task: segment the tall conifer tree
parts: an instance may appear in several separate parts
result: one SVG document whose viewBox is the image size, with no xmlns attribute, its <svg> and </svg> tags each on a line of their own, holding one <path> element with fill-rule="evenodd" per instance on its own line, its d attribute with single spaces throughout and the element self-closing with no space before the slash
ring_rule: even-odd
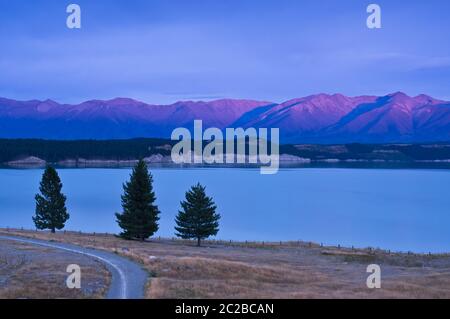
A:
<svg viewBox="0 0 450 319">
<path fill-rule="evenodd" d="M 50 229 L 53 234 L 55 231 L 64 228 L 66 222 L 70 216 L 67 211 L 65 204 L 66 202 L 66 198 L 62 191 L 63 186 L 56 170 L 48 165 L 44 172 L 40 185 L 40 194 L 36 194 L 35 198 L 36 202 L 35 215 L 33 218 L 36 228 L 41 230 L 46 229 Z"/>
<path fill-rule="evenodd" d="M 152 176 L 148 171 L 146 163 L 141 159 L 134 168 L 130 177 L 130 181 L 123 184 L 124 193 L 122 196 L 122 203 L 123 213 L 116 213 L 117 222 L 124 231 L 119 235 L 126 239 L 138 239 L 142 241 L 156 233 L 158 229 L 159 212 L 158 208 L 155 204 L 156 198 L 153 188 L 153 180 Z"/>
<path fill-rule="evenodd" d="M 197 185 L 192 187 L 186 194 L 186 200 L 181 202 L 181 208 L 175 220 L 177 225 L 175 228 L 177 236 L 184 239 L 197 239 L 197 245 L 200 246 L 202 239 L 217 235 L 219 228 L 219 221 L 221 216 L 216 211 L 216 206 L 212 198 L 207 196 L 204 188 L 199 182 Z"/>
</svg>

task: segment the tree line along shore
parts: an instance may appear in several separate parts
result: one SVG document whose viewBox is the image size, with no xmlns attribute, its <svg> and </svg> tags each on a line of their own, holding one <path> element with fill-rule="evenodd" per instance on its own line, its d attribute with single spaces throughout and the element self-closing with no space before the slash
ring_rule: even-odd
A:
<svg viewBox="0 0 450 319">
<path fill-rule="evenodd" d="M 130 165 L 134 165 L 140 158 L 146 158 L 147 162 L 161 163 L 170 162 L 171 149 L 175 142 L 167 139 L 140 138 L 127 140 L 53 140 L 31 139 L 0 139 L 0 163 L 14 165 L 39 164 L 44 165 L 49 164 L 90 166 L 121 163 Z M 450 163 L 450 143 L 428 143 L 426 144 L 335 144 L 331 145 L 295 144 L 280 145 L 280 161 L 291 162 L 345 162 L 349 163 L 356 162 L 398 162 L 403 163 L 426 162 Z"/>
</svg>

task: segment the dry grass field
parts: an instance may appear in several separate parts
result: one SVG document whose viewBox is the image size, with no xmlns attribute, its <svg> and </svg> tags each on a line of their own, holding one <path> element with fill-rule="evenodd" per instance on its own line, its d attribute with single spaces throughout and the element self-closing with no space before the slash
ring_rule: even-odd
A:
<svg viewBox="0 0 450 319">
<path fill-rule="evenodd" d="M 71 243 L 83 246 L 106 250 L 131 258 L 143 264 L 151 274 L 146 293 L 147 298 L 450 298 L 450 255 L 432 255 L 400 254 L 377 250 L 359 250 L 322 246 L 306 243 L 258 244 L 205 242 L 203 247 L 197 248 L 193 242 L 164 239 L 155 239 L 144 242 L 127 241 L 108 235 L 62 232 L 54 233 L 13 230 L 0 230 L 0 233 Z M 369 264 L 380 264 L 382 272 L 382 289 L 368 289 L 366 285 L 367 276 L 366 269 Z"/>
<path fill-rule="evenodd" d="M 54 249 L 6 240 L 0 240 L 0 299 L 43 299 L 66 298 L 103 298 L 106 293 L 110 280 L 110 275 L 106 268 L 99 262 L 91 258 Z M 83 269 L 82 276 L 83 285 L 81 289 L 68 289 L 65 283 L 68 275 L 66 269 L 69 264 L 78 264 Z"/>
</svg>

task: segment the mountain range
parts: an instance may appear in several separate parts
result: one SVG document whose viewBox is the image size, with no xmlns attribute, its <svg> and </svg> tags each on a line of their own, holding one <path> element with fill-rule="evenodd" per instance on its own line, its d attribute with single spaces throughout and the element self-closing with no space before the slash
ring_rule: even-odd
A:
<svg viewBox="0 0 450 319">
<path fill-rule="evenodd" d="M 194 119 L 202 119 L 204 128 L 217 127 L 223 129 L 227 127 L 280 128 L 280 140 L 284 143 L 311 143 L 324 144 L 347 143 L 402 143 L 450 141 L 450 102 L 436 99 L 426 95 L 412 97 L 400 92 L 382 96 L 367 96 L 349 97 L 339 94 L 320 94 L 294 99 L 281 103 L 275 103 L 264 101 L 225 99 L 206 102 L 185 101 L 167 105 L 153 105 L 126 98 L 118 98 L 110 100 L 93 100 L 74 105 L 68 104 L 60 104 L 51 100 L 17 101 L 0 97 L 0 138 L 34 138 L 67 140 L 72 139 L 124 139 L 142 137 L 170 138 L 173 129 L 179 127 L 192 128 Z"/>
</svg>

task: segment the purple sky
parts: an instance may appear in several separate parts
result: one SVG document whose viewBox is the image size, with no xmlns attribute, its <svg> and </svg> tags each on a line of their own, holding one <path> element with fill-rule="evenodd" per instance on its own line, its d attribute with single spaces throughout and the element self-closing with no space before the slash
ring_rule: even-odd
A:
<svg viewBox="0 0 450 319">
<path fill-rule="evenodd" d="M 338 0 L 119 0 L 70 0 L 0 0 L 0 96 L 17 99 L 50 99 L 72 103 L 96 98 L 105 99 L 121 96 L 131 97 L 151 103 L 168 103 L 185 99 L 246 98 L 279 102 L 292 98 L 321 92 L 353 95 L 372 94 L 381 95 L 400 90 L 412 95 L 426 93 L 438 98 L 450 100 L 450 18 L 450 0 L 388 0 L 384 1 Z M 383 29 L 370 31 L 366 26 L 366 6 L 373 2 L 381 5 Z M 67 30 L 65 8 L 70 3 L 78 3 L 82 9 L 82 30 Z"/>
</svg>

